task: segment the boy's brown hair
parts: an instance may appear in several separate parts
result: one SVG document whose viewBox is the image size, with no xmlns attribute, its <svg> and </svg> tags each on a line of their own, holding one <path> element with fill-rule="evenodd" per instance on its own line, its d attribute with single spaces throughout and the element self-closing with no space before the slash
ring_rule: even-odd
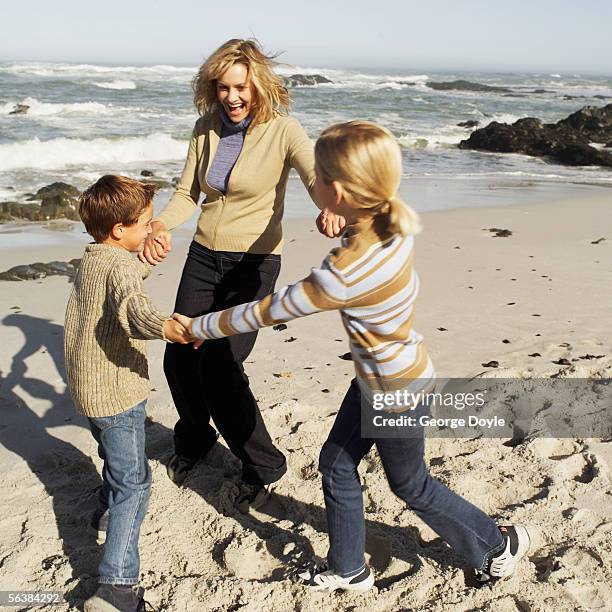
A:
<svg viewBox="0 0 612 612">
<path fill-rule="evenodd" d="M 135 224 L 142 213 L 152 201 L 157 187 L 151 184 L 147 184 L 127 177 L 116 175 L 105 175 L 83 192 L 79 199 L 79 207 L 78 211 L 88 233 L 98 242 L 105 240 L 110 234 L 114 225 L 120 223 L 127 226 Z"/>
</svg>

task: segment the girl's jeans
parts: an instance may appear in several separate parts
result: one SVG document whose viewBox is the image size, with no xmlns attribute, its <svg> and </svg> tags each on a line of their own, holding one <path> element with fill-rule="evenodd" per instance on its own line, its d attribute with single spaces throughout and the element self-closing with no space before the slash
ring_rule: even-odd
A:
<svg viewBox="0 0 612 612">
<path fill-rule="evenodd" d="M 365 525 L 362 492 L 356 466 L 375 444 L 391 490 L 401 499 L 430 527 L 436 532 L 476 569 L 483 569 L 489 558 L 504 548 L 505 543 L 494 521 L 479 509 L 449 489 L 430 475 L 424 462 L 424 438 L 422 429 L 412 438 L 361 438 L 361 396 L 357 381 L 353 380 L 343 401 L 327 440 L 321 451 L 319 467 L 322 477 L 330 543 L 328 558 L 329 567 L 337 574 L 344 577 L 357 573 L 365 567 Z"/>
<path fill-rule="evenodd" d="M 109 519 L 102 561 L 99 566 L 99 582 L 120 585 L 132 585 L 138 582 L 140 566 L 138 546 L 140 527 L 146 513 L 151 487 L 151 473 L 145 453 L 145 436 L 146 400 L 136 406 L 122 413 L 108 417 L 89 417 L 91 431 L 98 444 L 98 453 L 104 461 L 103 470 L 103 483 L 99 497 L 101 510 L 109 509 Z"/>
</svg>

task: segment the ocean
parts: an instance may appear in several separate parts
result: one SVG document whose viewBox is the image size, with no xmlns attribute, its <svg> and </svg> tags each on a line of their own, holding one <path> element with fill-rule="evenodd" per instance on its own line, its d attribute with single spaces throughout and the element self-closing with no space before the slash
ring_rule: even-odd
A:
<svg viewBox="0 0 612 612">
<path fill-rule="evenodd" d="M 492 121 L 509 122 L 531 115 L 551 123 L 587 105 L 603 106 L 612 100 L 612 78 L 571 74 L 506 74 L 374 71 L 281 66 L 279 74 L 321 74 L 333 83 L 291 88 L 292 112 L 314 141 L 322 129 L 333 122 L 358 118 L 376 121 L 388 127 L 396 136 L 403 151 L 403 179 L 400 194 L 419 212 L 459 207 L 506 204 L 567 196 L 587 190 L 599 191 L 612 187 L 612 171 L 595 167 L 568 167 L 521 155 L 484 153 L 457 149 L 459 141 L 468 137 L 470 130 L 456 124 L 472 120 L 483 126 Z M 82 189 L 104 173 L 120 173 L 137 178 L 145 168 L 167 182 L 180 175 L 196 113 L 192 103 L 190 83 L 197 66 L 123 66 L 22 62 L 0 64 L 0 201 L 21 201 L 24 196 L 53 181 L 65 181 Z M 312 216 L 314 209 L 295 174 L 289 182 L 286 216 L 299 217 Z M 436 91 L 426 83 L 458 79 L 512 89 L 512 95 L 492 92 Z M 161 207 L 171 194 L 167 188 L 157 197 L 156 208 Z M 25 114 L 10 114 L 19 103 L 30 107 Z"/>
</svg>

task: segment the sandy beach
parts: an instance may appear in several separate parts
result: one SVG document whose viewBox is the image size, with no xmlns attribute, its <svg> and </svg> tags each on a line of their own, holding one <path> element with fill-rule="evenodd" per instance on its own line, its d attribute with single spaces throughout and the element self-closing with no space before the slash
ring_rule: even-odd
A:
<svg viewBox="0 0 612 612">
<path fill-rule="evenodd" d="M 151 387 L 147 449 L 154 477 L 150 507 L 141 532 L 142 585 L 154 609 L 182 612 L 242 610 L 246 611 L 487 610 L 498 612 L 609 610 L 612 600 L 612 527 L 610 474 L 611 440 L 539 438 L 509 447 L 504 439 L 431 439 L 426 450 L 432 474 L 498 519 L 535 525 L 538 535 L 528 558 L 511 579 L 478 589 L 466 584 L 463 562 L 391 493 L 374 450 L 361 465 L 371 564 L 376 573 L 376 587 L 365 595 L 308 593 L 285 578 L 287 569 L 313 553 L 324 557 L 328 545 L 317 456 L 354 370 L 351 362 L 340 358 L 348 349 L 338 313 L 324 313 L 290 323 L 284 331 L 262 330 L 246 368 L 271 436 L 287 457 L 289 472 L 278 484 L 272 501 L 249 517 L 235 513 L 228 501 L 239 472 L 238 460 L 220 443 L 178 489 L 166 476 L 165 463 L 171 454 L 175 412 L 162 370 L 162 342 L 149 343 Z M 416 266 L 422 285 L 414 327 L 424 336 L 440 376 L 470 377 L 491 369 L 482 365 L 497 360 L 496 377 L 549 377 L 564 369 L 564 377 L 612 378 L 611 306 L 612 302 L 612 198 L 606 197 L 424 213 L 424 233 L 417 239 Z M 64 380 L 62 349 L 63 314 L 71 286 L 67 277 L 49 277 L 38 281 L 0 282 L 1 341 L 0 364 L 0 590 L 53 590 L 63 592 L 68 602 L 52 610 L 76 610 L 95 589 L 100 548 L 86 527 L 95 505 L 101 463 L 84 419 L 74 412 Z M 283 267 L 277 287 L 306 275 L 333 246 L 307 220 L 286 220 Z M 169 258 L 155 270 L 146 286 L 158 306 L 170 313 L 191 233 L 179 229 Z M 85 239 L 0 250 L 0 272 L 18 264 L 80 258 Z M 510 230 L 511 235 L 497 237 L 491 228 Z M 566 358 L 569 366 L 552 363 Z"/>
</svg>

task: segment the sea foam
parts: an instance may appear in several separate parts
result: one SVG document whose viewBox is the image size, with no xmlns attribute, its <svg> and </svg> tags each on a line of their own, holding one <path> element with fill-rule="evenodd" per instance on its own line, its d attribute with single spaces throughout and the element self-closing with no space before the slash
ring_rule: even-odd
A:
<svg viewBox="0 0 612 612">
<path fill-rule="evenodd" d="M 82 139 L 58 138 L 46 141 L 42 141 L 37 138 L 25 141 L 0 145 L 0 170 L 5 171 L 25 168 L 52 169 L 57 170 L 72 166 L 92 166 L 115 167 L 122 164 L 141 161 L 170 161 L 183 159 L 187 151 L 186 141 L 177 140 L 166 134 L 154 134 L 144 137 L 121 138 L 115 139 L 98 138 L 90 140 Z"/>
</svg>

